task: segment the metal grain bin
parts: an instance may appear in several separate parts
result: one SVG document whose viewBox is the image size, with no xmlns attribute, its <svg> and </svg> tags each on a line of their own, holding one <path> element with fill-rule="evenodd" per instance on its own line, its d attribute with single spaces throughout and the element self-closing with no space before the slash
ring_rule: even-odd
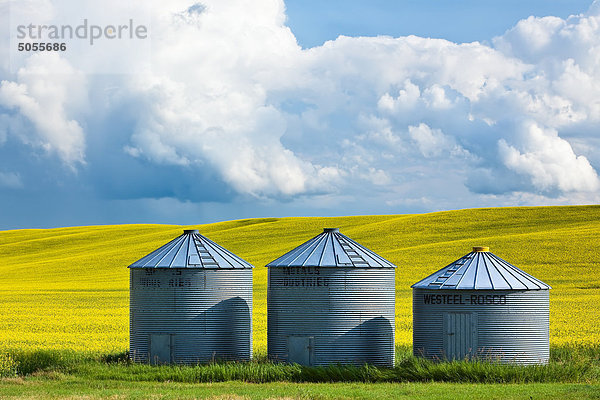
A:
<svg viewBox="0 0 600 400">
<path fill-rule="evenodd" d="M 252 352 L 252 265 L 203 236 L 196 230 L 185 230 L 182 235 L 129 266 L 130 270 L 130 353 L 133 360 L 138 362 L 191 364 L 206 362 L 214 359 L 233 360 L 250 360 Z"/>
<path fill-rule="evenodd" d="M 546 364 L 549 358 L 549 286 L 491 253 L 487 247 L 474 247 L 472 252 L 413 285 L 413 351 L 415 355 L 433 359 L 455 359 L 476 358 L 515 364 Z"/>
<path fill-rule="evenodd" d="M 391 367 L 394 363 L 395 304 L 395 266 L 373 252 L 344 235 L 340 234 L 338 229 L 326 228 L 324 232 L 268 264 L 268 355 L 271 360 L 310 365 L 325 365 L 339 363 L 361 365 L 365 363 Z"/>
</svg>

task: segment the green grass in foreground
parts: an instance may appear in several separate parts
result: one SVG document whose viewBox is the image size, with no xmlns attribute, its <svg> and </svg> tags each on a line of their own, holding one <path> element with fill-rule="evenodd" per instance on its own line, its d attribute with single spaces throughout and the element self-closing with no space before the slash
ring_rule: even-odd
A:
<svg viewBox="0 0 600 400">
<path fill-rule="evenodd" d="M 428 382 L 433 381 L 479 383 L 549 383 L 553 382 L 570 383 L 600 383 L 600 349 L 588 347 L 564 348 L 553 348 L 551 363 L 541 366 L 517 366 L 478 361 L 432 362 L 412 356 L 408 348 L 398 347 L 397 352 L 397 362 L 395 368 L 379 368 L 367 365 L 360 367 L 338 365 L 327 367 L 305 367 L 297 365 L 277 364 L 266 361 L 264 354 L 254 361 L 245 363 L 232 362 L 190 366 L 154 366 L 130 363 L 126 353 L 107 356 L 97 356 L 69 351 L 42 350 L 31 352 L 16 352 L 12 354 L 19 375 L 35 375 L 41 372 L 72 375 L 93 381 L 164 382 L 199 383 L 241 381 L 255 383 L 282 382 L 313 383 L 348 382 L 378 383 L 389 382 Z"/>
<path fill-rule="evenodd" d="M 153 366 L 129 363 L 125 354 L 101 356 L 70 351 L 43 350 L 15 353 L 14 357 L 22 376 L 0 379 L 0 399 L 7 399 L 122 399 L 190 399 L 205 398 L 219 400 L 268 399 L 402 399 L 424 398 L 433 399 L 600 399 L 600 349 L 587 347 L 565 348 L 553 348 L 550 365 L 524 367 L 471 362 L 432 363 L 411 356 L 408 348 L 400 347 L 398 351 L 398 363 L 394 369 L 381 369 L 366 366 L 357 368 L 344 366 L 321 368 L 273 364 L 264 361 L 264 355 L 257 357 L 263 360 L 246 363 L 228 363 L 186 367 L 170 366 Z"/>
<path fill-rule="evenodd" d="M 252 384 L 241 382 L 202 384 L 159 382 L 89 381 L 85 378 L 56 374 L 44 374 L 26 379 L 8 379 L 0 380 L 0 398 L 5 399 L 87 399 L 192 399 L 205 398 L 218 400 L 273 399 L 406 399 L 424 398 L 436 400 L 440 399 L 478 399 L 511 400 L 550 399 L 579 400 L 596 399 L 600 398 L 600 385 L 578 384 L 519 384 L 496 385 L 441 383 L 384 383 L 376 384 L 354 383 L 280 383 Z"/>
</svg>

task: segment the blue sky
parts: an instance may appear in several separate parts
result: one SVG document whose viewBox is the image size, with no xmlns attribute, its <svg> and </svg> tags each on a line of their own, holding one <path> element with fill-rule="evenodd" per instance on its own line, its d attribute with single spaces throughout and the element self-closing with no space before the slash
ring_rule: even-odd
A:
<svg viewBox="0 0 600 400">
<path fill-rule="evenodd" d="M 288 23 L 299 42 L 304 48 L 318 46 L 329 40 L 335 40 L 339 35 L 354 36 L 368 36 L 387 35 L 396 37 L 412 35 L 435 38 L 441 38 L 455 42 L 490 41 L 493 37 L 501 35 L 518 21 L 531 16 L 543 17 L 552 15 L 563 18 L 586 11 L 590 4 L 590 0 L 530 0 L 526 1 L 512 0 L 501 1 L 479 0 L 452 1 L 446 0 L 415 0 L 405 1 L 376 0 L 370 1 L 348 0 L 319 1 L 315 0 L 292 0 L 286 2 Z"/>
<path fill-rule="evenodd" d="M 153 2 L 138 0 L 127 3 L 61 0 L 0 1 L 4 41 L 0 42 L 0 193 L 0 229 L 127 223 L 163 223 L 194 224 L 251 217 L 414 213 L 463 208 L 532 205 L 597 204 L 600 198 L 600 5 L 587 1 L 371 1 L 332 1 L 226 0 Z M 17 53 L 16 24 L 79 24 L 84 20 L 102 27 L 129 21 L 149 26 L 149 38 L 115 40 L 99 39 L 92 47 L 86 40 L 68 39 L 66 52 Z"/>
</svg>

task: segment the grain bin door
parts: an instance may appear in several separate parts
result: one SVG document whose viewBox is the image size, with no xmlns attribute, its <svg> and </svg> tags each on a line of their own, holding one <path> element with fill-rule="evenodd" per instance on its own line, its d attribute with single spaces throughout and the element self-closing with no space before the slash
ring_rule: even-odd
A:
<svg viewBox="0 0 600 400">
<path fill-rule="evenodd" d="M 154 365 L 161 364 L 166 364 L 171 363 L 172 359 L 171 355 L 172 353 L 171 339 L 171 335 L 155 334 L 150 336 L 150 363 Z"/>
<path fill-rule="evenodd" d="M 476 354 L 477 342 L 477 333 L 476 314 L 472 313 L 444 313 L 444 348 L 446 356 L 449 360 L 461 360 Z"/>
<path fill-rule="evenodd" d="M 296 363 L 301 365 L 308 366 L 313 365 L 314 359 L 314 337 L 298 336 L 288 336 L 288 362 L 292 363 Z"/>
</svg>

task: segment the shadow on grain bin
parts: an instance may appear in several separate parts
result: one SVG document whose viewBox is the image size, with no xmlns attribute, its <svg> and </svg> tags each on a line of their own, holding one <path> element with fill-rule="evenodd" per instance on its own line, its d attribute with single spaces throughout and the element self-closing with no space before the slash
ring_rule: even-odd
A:
<svg viewBox="0 0 600 400">
<path fill-rule="evenodd" d="M 330 349 L 324 349 L 326 353 L 325 356 L 330 359 L 337 359 L 341 363 L 349 363 L 357 365 L 362 365 L 366 363 L 377 365 L 392 365 L 394 352 L 394 328 L 388 319 L 380 316 L 367 320 L 334 340 Z"/>
<path fill-rule="evenodd" d="M 191 318 L 178 321 L 171 331 L 176 333 L 151 334 L 150 339 L 148 359 L 152 365 L 175 363 L 180 364 L 193 364 L 231 360 L 249 360 L 251 356 L 251 316 L 249 304 L 242 297 L 233 297 L 219 302 L 202 312 Z"/>
<path fill-rule="evenodd" d="M 196 332 L 203 337 L 200 346 L 197 350 L 201 358 L 200 362 L 224 360 L 232 360 L 249 359 L 251 355 L 251 316 L 249 304 L 242 297 L 233 297 L 219 302 L 194 318 L 192 326 L 203 327 L 202 332 Z M 181 350 L 185 352 L 185 344 Z"/>
</svg>

